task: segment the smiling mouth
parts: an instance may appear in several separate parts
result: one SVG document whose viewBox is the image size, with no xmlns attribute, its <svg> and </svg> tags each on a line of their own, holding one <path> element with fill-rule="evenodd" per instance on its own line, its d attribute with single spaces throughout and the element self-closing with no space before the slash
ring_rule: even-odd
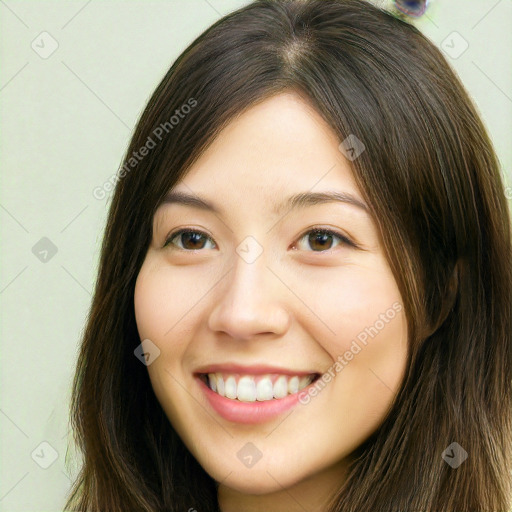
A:
<svg viewBox="0 0 512 512">
<path fill-rule="evenodd" d="M 319 379 L 321 374 L 315 373 L 308 375 L 289 375 L 275 374 L 253 375 L 244 375 L 233 373 L 218 373 L 201 373 L 197 375 L 212 391 L 223 397 L 241 402 L 270 401 L 278 400 L 297 393 Z"/>
</svg>

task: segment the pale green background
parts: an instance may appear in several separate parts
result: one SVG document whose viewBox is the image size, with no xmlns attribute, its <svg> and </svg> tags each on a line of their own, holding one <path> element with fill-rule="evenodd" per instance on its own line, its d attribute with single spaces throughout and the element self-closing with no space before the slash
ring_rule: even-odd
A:
<svg viewBox="0 0 512 512">
<path fill-rule="evenodd" d="M 221 16 L 248 2 L 237 0 L 109 1 L 9 1 L 0 1 L 1 66 L 0 83 L 2 181 L 0 211 L 2 241 L 0 286 L 2 346 L 0 423 L 1 435 L 0 511 L 61 511 L 75 465 L 65 467 L 68 402 L 79 338 L 90 303 L 109 200 L 95 200 L 91 191 L 101 185 L 117 170 L 136 121 L 151 93 L 176 57 L 192 39 Z M 475 100 L 494 142 L 505 173 L 511 173 L 512 82 L 511 45 L 512 0 L 435 0 L 427 16 L 417 24 L 438 46 L 455 30 L 470 44 L 468 50 L 456 59 L 448 58 Z M 48 31 L 60 46 L 49 58 L 43 60 L 30 46 L 42 31 Z M 58 452 L 58 459 L 47 469 L 40 468 L 30 455 L 44 440 Z M 58 248 L 56 255 L 44 264 L 32 254 L 32 248 L 43 237 L 48 237 Z M 49 460 L 49 448 L 35 450 L 41 460 Z"/>
</svg>

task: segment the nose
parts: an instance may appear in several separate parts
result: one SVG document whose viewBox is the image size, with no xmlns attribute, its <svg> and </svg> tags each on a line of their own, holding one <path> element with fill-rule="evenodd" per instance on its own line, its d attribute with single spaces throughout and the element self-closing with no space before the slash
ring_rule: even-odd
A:
<svg viewBox="0 0 512 512">
<path fill-rule="evenodd" d="M 215 304 L 210 314 L 208 324 L 209 328 L 217 333 L 222 332 L 234 338 L 242 340 L 248 340 L 262 334 L 281 336 L 287 331 L 290 325 L 290 315 L 285 306 L 284 301 L 286 296 L 283 284 L 266 265 L 266 259 L 262 256 L 250 264 L 239 257 L 236 258 L 234 267 L 216 288 L 217 293 L 213 298 Z"/>
</svg>

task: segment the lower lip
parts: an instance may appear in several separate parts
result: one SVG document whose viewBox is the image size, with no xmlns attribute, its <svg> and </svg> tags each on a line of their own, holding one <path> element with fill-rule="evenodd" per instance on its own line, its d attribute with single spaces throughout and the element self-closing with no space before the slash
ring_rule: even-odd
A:
<svg viewBox="0 0 512 512">
<path fill-rule="evenodd" d="M 221 416 L 229 421 L 244 424 L 254 424 L 266 422 L 276 417 L 297 405 L 299 398 L 299 393 L 292 394 L 280 399 L 275 399 L 266 401 L 244 402 L 234 399 L 225 398 L 212 390 L 209 387 L 199 376 L 195 376 L 201 388 L 213 409 Z"/>
</svg>

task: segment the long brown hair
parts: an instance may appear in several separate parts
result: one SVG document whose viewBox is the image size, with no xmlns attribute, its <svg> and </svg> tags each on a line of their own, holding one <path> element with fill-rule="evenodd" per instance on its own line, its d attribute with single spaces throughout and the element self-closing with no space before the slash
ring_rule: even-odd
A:
<svg viewBox="0 0 512 512">
<path fill-rule="evenodd" d="M 71 421 L 84 463 L 65 506 L 80 511 L 218 511 L 216 482 L 203 470 L 174 431 L 153 392 L 146 368 L 133 354 L 140 341 L 134 317 L 134 285 L 152 236 L 152 216 L 168 190 L 175 185 L 229 121 L 252 105 L 284 90 L 299 93 L 326 119 L 341 141 L 354 133 L 367 148 L 352 164 L 356 182 L 376 219 L 390 265 L 404 301 L 409 335 L 407 370 L 392 408 L 377 431 L 356 450 L 347 478 L 332 501 L 331 512 L 390 511 L 454 512 L 507 511 L 511 508 L 512 410 L 512 261 L 510 217 L 494 148 L 468 95 L 438 49 L 414 27 L 362 0 L 258 0 L 220 19 L 187 47 L 160 82 L 139 120 L 120 171 L 109 212 L 94 295 L 81 346 L 73 388 Z M 456 468 L 447 463 L 443 452 L 455 442 L 467 452 L 467 459 Z M 151 148 L 142 159 L 132 156 L 144 146 Z"/>
</svg>

